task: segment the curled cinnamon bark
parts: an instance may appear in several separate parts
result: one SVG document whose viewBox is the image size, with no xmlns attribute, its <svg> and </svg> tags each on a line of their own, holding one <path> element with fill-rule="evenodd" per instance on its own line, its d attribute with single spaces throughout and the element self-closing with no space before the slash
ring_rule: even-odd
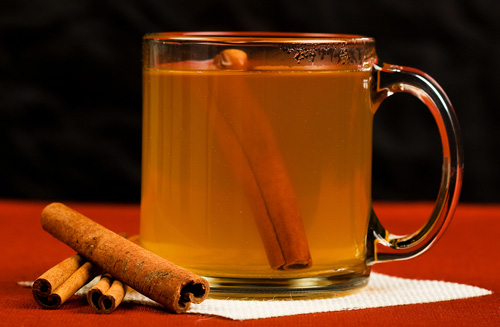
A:
<svg viewBox="0 0 500 327">
<path fill-rule="evenodd" d="M 102 275 L 102 276 L 98 283 L 91 288 L 87 294 L 87 299 L 91 307 L 98 313 L 103 313 L 108 314 L 114 311 L 119 305 L 122 301 L 127 291 L 127 286 L 121 282 L 115 279 L 108 273 Z"/>
<path fill-rule="evenodd" d="M 41 220 L 42 227 L 49 233 L 75 250 L 82 256 L 125 284 L 176 313 L 186 312 L 192 303 L 200 303 L 207 297 L 209 290 L 208 281 L 178 266 L 107 229 L 94 221 L 60 203 L 52 203 L 42 211 Z"/>
<path fill-rule="evenodd" d="M 66 259 L 43 274 L 33 283 L 32 291 L 35 301 L 42 307 L 48 309 L 57 309 L 79 289 L 100 273 L 99 269 L 86 260 L 81 256 L 76 254 L 71 257 Z"/>
<path fill-rule="evenodd" d="M 217 101 L 211 113 L 211 119 L 219 141 L 234 174 L 243 186 L 252 204 L 252 208 L 256 222 L 270 265 L 273 269 L 288 270 L 310 268 L 312 263 L 307 240 L 297 199 L 271 125 L 268 117 L 255 98 L 244 81 L 240 78 L 236 78 L 219 89 L 225 93 L 217 97 Z M 249 65 L 246 53 L 237 49 L 228 49 L 223 51 L 214 58 L 214 65 L 220 70 L 246 70 Z M 243 102 L 246 107 L 242 109 L 236 106 Z"/>
<path fill-rule="evenodd" d="M 115 279 L 109 273 L 102 273 L 100 280 L 87 292 L 87 300 L 91 308 L 92 308 L 98 313 L 108 314 L 114 311 L 120 304 L 124 298 L 129 287 L 120 281 Z M 138 235 L 129 236 L 127 233 L 119 233 L 119 235 L 139 245 L 139 239 Z"/>
</svg>

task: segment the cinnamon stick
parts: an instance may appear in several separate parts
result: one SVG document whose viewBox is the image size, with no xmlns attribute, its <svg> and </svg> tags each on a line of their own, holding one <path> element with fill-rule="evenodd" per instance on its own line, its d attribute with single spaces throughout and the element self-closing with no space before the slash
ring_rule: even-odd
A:
<svg viewBox="0 0 500 327">
<path fill-rule="evenodd" d="M 33 283 L 32 292 L 35 300 L 42 308 L 51 309 L 57 309 L 79 289 L 100 273 L 98 268 L 85 260 L 82 256 L 75 254 L 53 267 L 43 274 Z"/>
<path fill-rule="evenodd" d="M 101 313 L 108 314 L 114 311 L 119 305 L 122 301 L 127 291 L 127 286 L 118 280 L 114 279 L 111 275 L 106 273 L 102 275 L 102 276 L 98 283 L 91 288 L 87 294 L 87 299 L 90 305 L 97 313 Z"/>
<path fill-rule="evenodd" d="M 124 298 L 127 292 L 128 286 L 124 284 L 120 281 L 115 279 L 108 273 L 101 274 L 101 279 L 88 291 L 87 298 L 89 305 L 98 313 L 108 314 L 114 311 L 120 304 Z M 118 234 L 137 244 L 139 241 L 138 235 L 129 236 L 123 233 Z"/>
<path fill-rule="evenodd" d="M 88 260 L 107 272 L 115 278 L 153 300 L 164 306 L 172 312 L 179 313 L 187 311 L 191 303 L 200 303 L 207 297 L 209 290 L 208 281 L 178 266 L 107 229 L 94 221 L 60 203 L 52 203 L 42 210 L 41 221 L 42 227 L 52 235 L 72 248 Z"/>
<path fill-rule="evenodd" d="M 217 98 L 216 108 L 212 111 L 212 118 L 218 139 L 233 170 L 234 175 L 240 180 L 251 202 L 256 221 L 270 265 L 274 269 L 286 270 L 301 269 L 311 267 L 312 261 L 297 199 L 280 152 L 272 127 L 266 114 L 241 78 L 234 78 L 220 89 L 225 93 Z M 229 70 L 246 70 L 249 65 L 246 53 L 240 50 L 229 49 L 223 51 L 214 58 L 214 64 L 218 69 Z M 234 105 L 245 101 L 245 108 L 239 108 Z"/>
</svg>

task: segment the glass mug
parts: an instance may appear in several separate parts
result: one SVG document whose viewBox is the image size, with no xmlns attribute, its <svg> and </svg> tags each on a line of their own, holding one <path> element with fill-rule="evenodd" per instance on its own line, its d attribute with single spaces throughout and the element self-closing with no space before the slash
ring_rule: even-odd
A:
<svg viewBox="0 0 500 327">
<path fill-rule="evenodd" d="M 450 220 L 458 201 L 463 173 L 462 151 L 457 120 L 449 99 L 433 79 L 416 69 L 390 65 L 378 66 L 373 38 L 351 35 L 267 33 L 217 33 L 162 33 L 145 35 L 143 41 L 143 158 L 140 239 L 143 246 L 175 263 L 207 278 L 210 284 L 212 296 L 235 297 L 308 297 L 342 295 L 366 285 L 373 263 L 414 257 L 428 249 L 443 232 Z M 443 173 L 435 209 L 423 227 L 411 235 L 397 236 L 385 229 L 372 210 L 371 194 L 372 127 L 374 113 L 383 100 L 396 92 L 407 92 L 419 98 L 431 111 L 439 129 L 443 148 Z"/>
</svg>

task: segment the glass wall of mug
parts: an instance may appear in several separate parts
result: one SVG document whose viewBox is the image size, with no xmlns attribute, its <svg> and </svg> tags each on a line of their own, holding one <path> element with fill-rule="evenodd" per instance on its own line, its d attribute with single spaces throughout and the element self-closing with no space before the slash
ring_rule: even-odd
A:
<svg viewBox="0 0 500 327">
<path fill-rule="evenodd" d="M 140 237 L 142 245 L 181 266 L 208 278 L 213 294 L 236 296 L 313 296 L 345 293 L 367 284 L 373 251 L 370 239 L 371 193 L 372 123 L 376 107 L 373 101 L 374 66 L 377 61 L 373 38 L 345 35 L 218 33 L 159 33 L 145 36 L 143 42 L 143 89 L 144 95 L 142 192 Z"/>
</svg>

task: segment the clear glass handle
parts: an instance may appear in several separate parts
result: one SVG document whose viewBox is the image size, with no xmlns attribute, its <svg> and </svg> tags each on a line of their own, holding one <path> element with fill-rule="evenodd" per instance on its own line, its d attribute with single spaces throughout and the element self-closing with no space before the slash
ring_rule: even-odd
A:
<svg viewBox="0 0 500 327">
<path fill-rule="evenodd" d="M 440 188 L 433 212 L 423 227 L 411 235 L 398 236 L 391 233 L 383 227 L 373 210 L 369 225 L 369 232 L 367 242 L 369 264 L 392 260 L 409 259 L 426 251 L 443 233 L 450 221 L 458 202 L 462 183 L 463 171 L 463 153 L 458 122 L 452 106 L 448 98 L 440 86 L 428 75 L 418 70 L 406 67 L 384 64 L 384 67 L 374 66 L 372 85 L 372 100 L 375 110 L 383 100 L 395 93 L 400 92 L 410 93 L 420 99 L 430 110 L 437 124 L 440 134 L 443 152 L 442 175 Z"/>
</svg>

